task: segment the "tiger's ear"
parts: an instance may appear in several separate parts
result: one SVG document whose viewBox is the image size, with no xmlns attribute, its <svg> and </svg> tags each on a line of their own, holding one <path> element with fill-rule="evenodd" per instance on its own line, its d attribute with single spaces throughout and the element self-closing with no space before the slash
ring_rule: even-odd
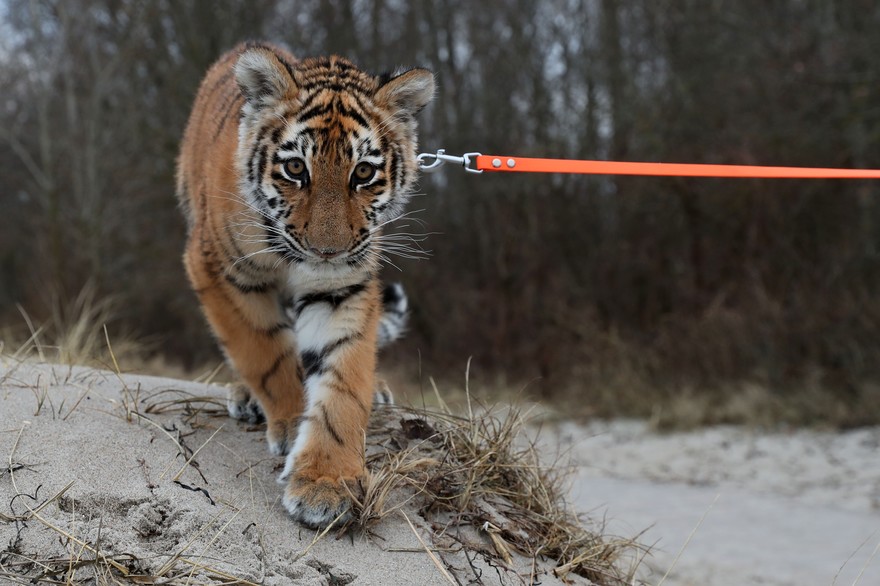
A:
<svg viewBox="0 0 880 586">
<path fill-rule="evenodd" d="M 433 99 L 435 90 L 434 74 L 430 71 L 422 68 L 415 68 L 396 75 L 384 83 L 377 91 L 375 97 L 376 102 L 403 110 L 411 114 L 416 114 Z"/>
<path fill-rule="evenodd" d="M 257 108 L 264 107 L 276 103 L 286 96 L 293 95 L 295 84 L 288 67 L 283 63 L 273 51 L 260 47 L 246 49 L 240 55 L 234 69 L 236 81 L 247 102 Z"/>
</svg>

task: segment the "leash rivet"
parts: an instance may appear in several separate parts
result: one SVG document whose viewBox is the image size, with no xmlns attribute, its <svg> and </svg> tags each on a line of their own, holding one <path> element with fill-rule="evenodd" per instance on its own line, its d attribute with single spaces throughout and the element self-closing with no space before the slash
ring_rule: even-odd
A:
<svg viewBox="0 0 880 586">
<path fill-rule="evenodd" d="M 515 161 L 513 158 L 509 158 L 507 161 L 507 166 L 510 168 L 514 168 L 515 166 Z"/>
<path fill-rule="evenodd" d="M 497 158 L 494 158 L 492 162 L 492 166 L 495 168 L 497 168 L 501 167 L 501 160 Z"/>
</svg>

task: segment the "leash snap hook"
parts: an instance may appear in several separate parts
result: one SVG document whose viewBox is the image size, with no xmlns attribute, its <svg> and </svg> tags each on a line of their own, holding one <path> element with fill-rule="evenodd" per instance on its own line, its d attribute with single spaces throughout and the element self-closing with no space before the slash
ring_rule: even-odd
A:
<svg viewBox="0 0 880 586">
<path fill-rule="evenodd" d="M 434 153 L 422 153 L 417 156 L 417 162 L 418 166 L 421 171 L 431 173 L 436 171 L 443 166 L 448 163 L 460 165 L 468 172 L 475 173 L 482 173 L 483 171 L 471 165 L 481 153 L 475 152 L 466 153 L 462 156 L 447 155 L 444 149 L 439 149 Z"/>
</svg>

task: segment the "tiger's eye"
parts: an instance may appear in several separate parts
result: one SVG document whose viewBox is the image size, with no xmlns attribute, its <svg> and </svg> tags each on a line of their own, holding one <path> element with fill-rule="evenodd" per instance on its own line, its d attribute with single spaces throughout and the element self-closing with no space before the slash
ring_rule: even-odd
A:
<svg viewBox="0 0 880 586">
<path fill-rule="evenodd" d="M 375 166 L 370 163 L 362 162 L 355 167 L 352 179 L 355 184 L 362 184 L 372 179 L 376 172 Z"/>
<path fill-rule="evenodd" d="M 307 171 L 305 163 L 302 159 L 296 158 L 284 162 L 283 169 L 288 178 L 292 180 L 302 180 L 304 177 Z"/>
</svg>

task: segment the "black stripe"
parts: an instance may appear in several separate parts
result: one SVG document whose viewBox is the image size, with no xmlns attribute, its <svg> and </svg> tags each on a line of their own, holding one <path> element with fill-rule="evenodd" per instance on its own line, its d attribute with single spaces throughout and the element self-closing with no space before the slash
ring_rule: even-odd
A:
<svg viewBox="0 0 880 586">
<path fill-rule="evenodd" d="M 330 389 L 338 393 L 344 394 L 352 398 L 355 402 L 364 412 L 369 413 L 369 409 L 368 406 L 364 404 L 360 397 L 349 387 L 344 384 L 344 380 L 339 382 L 340 383 L 328 382 L 327 385 Z"/>
<path fill-rule="evenodd" d="M 394 283 L 388 283 L 383 289 L 382 298 L 382 302 L 386 312 L 390 309 L 395 309 L 398 304 L 406 297 L 402 287 L 398 284 Z"/>
<path fill-rule="evenodd" d="M 273 127 L 277 120 L 272 120 L 271 122 L 260 128 L 254 141 L 254 148 L 251 149 L 248 160 L 248 178 L 251 183 L 255 182 L 256 169 L 255 165 L 259 162 L 255 154 L 258 154 L 258 149 L 266 135 Z"/>
<path fill-rule="evenodd" d="M 301 361 L 307 378 L 313 375 L 320 375 L 332 370 L 336 376 L 340 375 L 332 366 L 326 363 L 327 358 L 336 350 L 356 340 L 362 339 L 363 335 L 360 331 L 354 334 L 340 338 L 318 350 L 306 350 L 301 353 Z"/>
<path fill-rule="evenodd" d="M 240 54 L 250 49 L 262 49 L 274 53 L 274 50 L 267 43 L 260 41 L 249 40 L 244 43 L 244 47 Z"/>
<path fill-rule="evenodd" d="M 259 151 L 258 162 L 258 169 L 259 175 L 258 175 L 261 180 L 264 176 L 267 162 L 267 157 L 268 147 L 264 144 Z"/>
<path fill-rule="evenodd" d="M 340 385 L 345 383 L 345 379 L 343 378 L 342 374 L 339 370 L 335 365 L 329 364 L 326 368 L 326 373 L 331 375 Z"/>
<path fill-rule="evenodd" d="M 291 81 L 294 82 L 295 80 L 294 71 L 291 63 L 289 63 L 285 57 L 276 51 L 272 50 L 273 53 L 279 61 L 285 68 L 290 77 Z"/>
<path fill-rule="evenodd" d="M 318 91 L 310 94 L 308 98 L 301 104 L 299 110 L 303 112 L 312 107 L 314 101 L 323 96 L 322 91 Z"/>
<path fill-rule="evenodd" d="M 338 93 L 346 92 L 354 94 L 355 92 L 367 93 L 368 89 L 364 80 L 354 77 L 337 77 L 332 81 L 327 81 L 327 73 L 319 73 L 305 81 L 302 87 L 304 90 L 311 91 L 318 89 L 327 90 Z M 337 72 L 331 72 L 332 75 Z"/>
<path fill-rule="evenodd" d="M 232 275 L 226 274 L 225 277 L 228 282 L 239 291 L 246 294 L 255 293 L 266 293 L 274 288 L 274 283 L 265 283 L 247 284 L 238 282 Z"/>
<path fill-rule="evenodd" d="M 342 445 L 343 441 L 341 437 L 330 421 L 326 408 L 322 403 L 320 407 L 325 425 L 332 438 L 339 444 Z"/>
<path fill-rule="evenodd" d="M 326 73 L 320 73 L 306 80 L 302 87 L 304 91 L 324 90 L 334 91 L 339 92 L 346 88 L 343 84 L 335 82 L 326 82 Z"/>
<path fill-rule="evenodd" d="M 223 114 L 217 125 L 214 135 L 213 140 L 215 143 L 217 141 L 225 125 L 227 120 L 233 111 L 241 108 L 241 104 L 238 104 L 238 99 L 242 96 L 239 94 L 234 94 L 229 102 L 224 104 L 225 109 Z"/>
<path fill-rule="evenodd" d="M 315 130 L 312 128 L 303 128 L 296 136 L 295 140 L 288 140 L 281 144 L 278 148 L 279 151 L 301 151 L 305 152 L 305 147 L 306 139 L 315 137 Z M 276 163 L 282 163 L 287 160 L 279 157 L 276 151 L 274 159 Z"/>
<path fill-rule="evenodd" d="M 324 356 L 328 356 L 336 350 L 352 342 L 363 338 L 363 332 L 356 332 L 356 333 L 340 338 L 326 346 L 322 349 L 322 353 Z"/>
<path fill-rule="evenodd" d="M 361 112 L 369 114 L 373 110 L 367 106 L 362 99 L 361 95 L 353 92 L 350 96 L 358 106 L 360 108 Z"/>
<path fill-rule="evenodd" d="M 302 429 L 303 423 L 307 421 L 312 421 L 315 419 L 314 418 L 308 415 L 305 414 L 301 415 L 297 418 L 297 429 Z"/>
<path fill-rule="evenodd" d="M 347 106 L 340 101 L 337 101 L 336 104 L 338 112 L 342 115 L 350 118 L 359 124 L 359 125 L 367 127 L 369 125 L 367 121 L 361 113 L 354 109 Z"/>
<path fill-rule="evenodd" d="M 254 263 L 251 259 L 245 258 L 241 255 L 235 256 L 231 255 L 223 244 L 224 251 L 226 254 L 226 261 L 230 267 L 234 268 L 236 273 L 241 273 L 253 280 L 257 280 L 263 276 L 266 272 L 261 270 L 259 266 Z"/>
<path fill-rule="evenodd" d="M 399 174 L 399 168 L 400 164 L 397 146 L 395 144 L 391 152 L 390 161 L 390 171 L 391 185 L 393 189 L 397 189 Z"/>
<path fill-rule="evenodd" d="M 274 130 L 271 136 L 271 140 L 272 144 L 277 144 L 280 139 L 281 134 L 284 129 L 284 126 L 280 126 Z"/>
<path fill-rule="evenodd" d="M 254 280 L 264 276 L 266 272 L 246 255 L 238 245 L 236 240 L 231 231 L 230 224 L 225 224 L 224 229 L 227 239 L 228 240 L 220 242 L 227 256 L 228 261 L 237 271 L 245 273 Z M 234 254 L 231 254 L 225 245 L 226 241 L 231 246 Z"/>
<path fill-rule="evenodd" d="M 291 324 L 287 322 L 281 322 L 269 327 L 257 331 L 262 334 L 268 337 L 274 336 L 280 332 L 289 329 L 291 326 Z"/>
<path fill-rule="evenodd" d="M 304 372 L 304 378 L 307 378 L 315 374 L 322 374 L 324 370 L 324 362 L 325 354 L 309 350 L 307 350 L 301 353 L 300 357 Z"/>
<path fill-rule="evenodd" d="M 270 378 L 274 376 L 282 365 L 283 361 L 292 355 L 293 351 L 292 349 L 288 348 L 278 356 L 268 370 L 261 376 L 260 388 L 264 390 L 271 398 L 271 394 L 267 387 L 267 384 Z"/>
<path fill-rule="evenodd" d="M 233 77 L 234 73 L 234 67 L 231 67 L 219 77 L 211 87 L 206 90 L 205 94 L 205 98 L 209 98 L 228 81 Z M 237 85 L 234 87 L 238 87 Z"/>
<path fill-rule="evenodd" d="M 329 65 L 337 69 L 342 72 L 348 72 L 353 71 L 358 72 L 357 68 L 350 62 L 344 59 L 338 57 L 334 57 L 332 61 L 329 62 Z"/>
<path fill-rule="evenodd" d="M 305 147 L 305 139 L 310 138 L 314 138 L 315 133 L 313 128 L 308 127 L 301 130 L 298 135 L 303 141 L 303 150 Z"/>
<path fill-rule="evenodd" d="M 295 314 L 298 318 L 307 306 L 318 303 L 329 303 L 335 311 L 338 307 L 343 303 L 350 298 L 364 291 L 367 285 L 362 282 L 347 287 L 332 291 L 311 293 L 304 296 L 298 300 L 295 306 Z"/>
<path fill-rule="evenodd" d="M 330 104 L 317 104 L 297 116 L 296 123 L 303 123 L 316 117 L 325 115 L 330 112 Z"/>
</svg>

